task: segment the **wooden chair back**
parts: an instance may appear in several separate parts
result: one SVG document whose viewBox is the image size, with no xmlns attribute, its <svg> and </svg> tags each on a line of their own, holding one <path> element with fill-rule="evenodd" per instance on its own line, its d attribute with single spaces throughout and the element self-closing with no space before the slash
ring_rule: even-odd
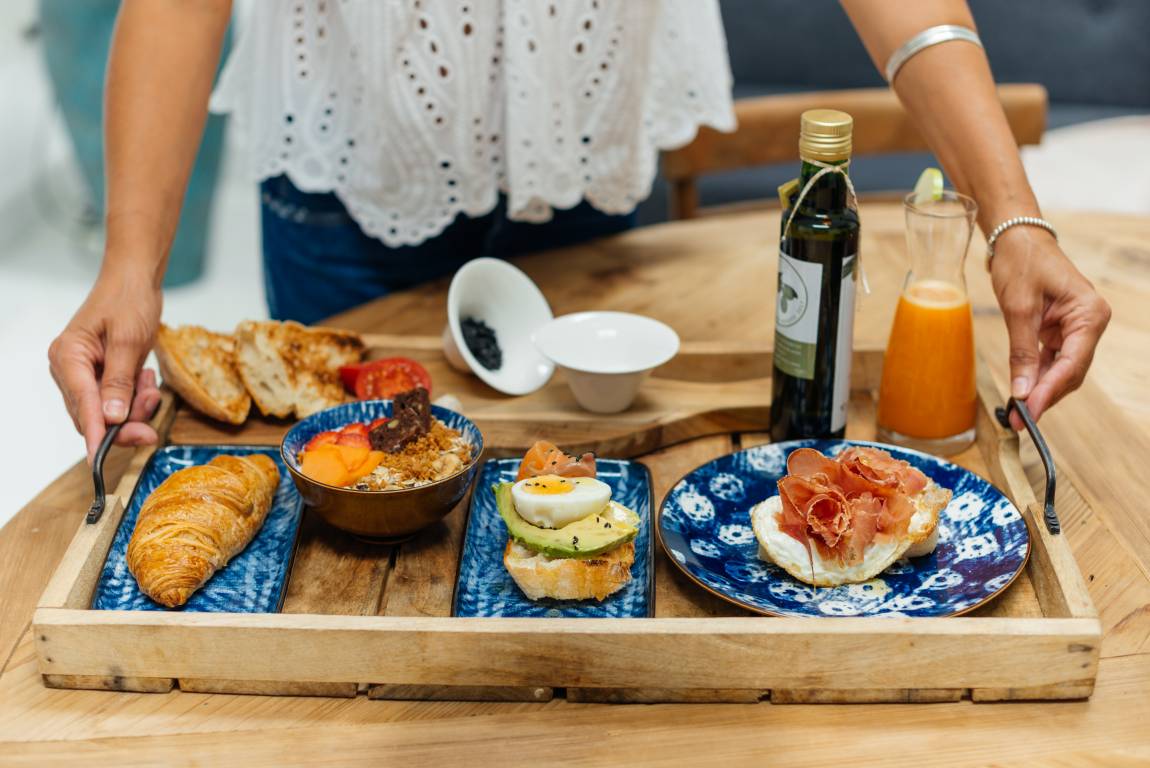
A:
<svg viewBox="0 0 1150 768">
<path fill-rule="evenodd" d="M 692 218 L 707 212 L 699 209 L 697 178 L 704 174 L 796 161 L 800 116 L 806 110 L 832 105 L 849 113 L 854 119 L 852 142 L 854 156 L 929 150 L 895 93 L 889 89 L 874 88 L 776 95 L 738 100 L 735 105 L 738 126 L 733 133 L 723 133 L 703 127 L 692 143 L 680 149 L 663 153 L 662 172 L 671 186 L 671 219 Z M 1036 84 L 1011 84 L 998 86 L 998 93 L 1018 145 L 1038 144 L 1044 132 L 1047 109 L 1047 93 L 1043 86 Z"/>
</svg>

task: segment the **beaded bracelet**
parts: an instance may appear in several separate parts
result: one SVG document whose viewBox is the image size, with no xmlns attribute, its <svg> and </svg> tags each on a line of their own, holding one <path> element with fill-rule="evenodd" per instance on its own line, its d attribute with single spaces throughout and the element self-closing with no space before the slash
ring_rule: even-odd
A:
<svg viewBox="0 0 1150 768">
<path fill-rule="evenodd" d="M 1016 216 L 1008 219 L 996 226 L 987 238 L 987 250 L 986 269 L 990 270 L 997 239 L 1009 228 L 1019 225 L 1037 226 L 1046 230 L 1052 234 L 1057 242 L 1058 237 L 1057 232 L 1051 224 L 1042 218 L 1031 216 Z"/>
</svg>

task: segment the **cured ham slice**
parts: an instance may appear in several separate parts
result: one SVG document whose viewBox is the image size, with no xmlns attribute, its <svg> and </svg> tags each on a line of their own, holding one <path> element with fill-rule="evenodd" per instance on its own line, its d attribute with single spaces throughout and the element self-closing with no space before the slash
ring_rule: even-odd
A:
<svg viewBox="0 0 1150 768">
<path fill-rule="evenodd" d="M 568 455 L 552 443 L 540 439 L 527 452 L 521 462 L 516 480 L 548 474 L 571 478 L 578 477 L 596 477 L 596 467 L 594 454 L 589 452 L 578 458 Z"/>
<path fill-rule="evenodd" d="M 867 545 L 871 543 L 882 527 L 883 515 L 887 502 L 881 497 L 866 492 L 848 501 L 851 519 L 851 528 L 848 539 L 842 548 L 842 559 L 848 562 L 858 562 L 863 559 Z"/>
<path fill-rule="evenodd" d="M 927 478 L 923 473 L 903 460 L 896 459 L 886 451 L 872 447 L 860 446 L 852 446 L 839 455 L 838 462 L 846 472 L 855 477 L 867 480 L 879 486 L 896 488 L 904 493 L 913 494 L 921 492 L 927 486 Z"/>
<path fill-rule="evenodd" d="M 809 478 L 791 475 L 781 479 L 778 484 L 783 503 L 781 526 L 785 532 L 802 541 L 810 534 L 818 537 L 826 547 L 833 549 L 851 528 L 851 517 L 847 500 L 836 487 Z"/>
<path fill-rule="evenodd" d="M 787 459 L 788 475 L 811 478 L 821 477 L 823 483 L 840 485 L 842 467 L 837 461 L 812 448 L 801 448 L 791 452 Z"/>
<path fill-rule="evenodd" d="M 782 504 L 777 519 L 780 530 L 806 546 L 809 554 L 812 544 L 824 559 L 833 558 L 845 563 L 856 563 L 862 560 L 868 547 L 877 536 L 903 536 L 916 509 L 909 496 L 926 487 L 927 477 L 906 462 L 895 459 L 887 452 L 869 447 L 851 447 L 835 460 L 809 448 L 797 449 L 787 457 L 788 475 L 777 481 Z"/>
</svg>

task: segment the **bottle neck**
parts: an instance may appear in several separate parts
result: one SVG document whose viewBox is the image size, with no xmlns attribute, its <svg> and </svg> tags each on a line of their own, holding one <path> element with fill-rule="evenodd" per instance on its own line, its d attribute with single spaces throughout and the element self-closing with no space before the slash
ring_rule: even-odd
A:
<svg viewBox="0 0 1150 768">
<path fill-rule="evenodd" d="M 822 175 L 809 190 L 803 200 L 800 208 L 821 210 L 821 211 L 845 209 L 848 204 L 848 188 L 844 176 L 836 172 L 829 172 Z M 799 191 L 823 168 L 808 161 L 803 158 L 800 172 Z M 829 164 L 839 166 L 844 166 L 849 163 L 849 157 Z"/>
</svg>

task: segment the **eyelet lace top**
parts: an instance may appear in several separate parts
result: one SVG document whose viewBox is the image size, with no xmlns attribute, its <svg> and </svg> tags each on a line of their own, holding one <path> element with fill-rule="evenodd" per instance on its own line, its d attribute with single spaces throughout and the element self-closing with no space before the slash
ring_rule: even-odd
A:
<svg viewBox="0 0 1150 768">
<path fill-rule="evenodd" d="M 492 210 L 502 190 L 511 219 L 546 222 L 555 208 L 569 208 L 584 199 L 606 213 L 626 213 L 650 193 L 659 151 L 688 144 L 701 124 L 732 131 L 731 77 L 717 0 L 261 0 L 253 4 L 212 99 L 213 111 L 231 112 L 246 141 L 253 177 L 263 179 L 286 173 L 304 192 L 335 191 L 362 229 L 392 246 L 417 244 L 440 233 L 460 213 L 478 217 Z"/>
</svg>

